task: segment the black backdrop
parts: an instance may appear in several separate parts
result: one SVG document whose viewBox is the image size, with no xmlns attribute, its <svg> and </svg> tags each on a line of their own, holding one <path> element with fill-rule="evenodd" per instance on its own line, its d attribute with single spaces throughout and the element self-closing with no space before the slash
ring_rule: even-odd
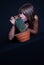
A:
<svg viewBox="0 0 44 65">
<path fill-rule="evenodd" d="M 43 58 L 42 58 L 44 51 L 43 53 L 44 46 L 43 48 L 44 36 L 44 0 L 16 0 L 12 1 L 14 0 L 8 1 L 4 0 L 6 1 L 2 0 L 4 1 L 1 0 L 0 3 L 0 42 L 1 40 L 0 44 L 1 44 L 2 41 L 6 41 L 8 37 L 8 33 L 11 26 L 9 21 L 10 17 L 15 15 L 19 13 L 18 12 L 19 7 L 25 3 L 32 3 L 34 6 L 37 14 L 39 18 L 39 28 L 38 35 L 35 36 L 33 40 L 32 38 L 32 40 L 27 42 L 27 43 L 22 44 L 18 43 L 20 44 L 17 43 L 17 45 L 15 44 L 14 46 L 14 43 L 12 43 L 8 44 L 7 41 L 4 45 L 4 43 L 1 45 L 0 46 L 0 52 L 2 55 L 1 60 L 5 59 L 8 60 L 13 60 L 11 59 L 15 60 L 17 57 L 17 60 L 23 59 L 27 61 L 27 58 L 29 62 L 29 59 L 32 63 L 35 62 L 39 62 L 40 64 L 40 59 L 41 57 L 43 61 Z M 4 55 L 4 54 L 7 54 L 5 58 Z M 14 56 L 15 54 L 17 56 Z M 9 57 L 7 56 L 10 55 Z M 11 56 L 12 54 L 13 56 Z"/>
</svg>

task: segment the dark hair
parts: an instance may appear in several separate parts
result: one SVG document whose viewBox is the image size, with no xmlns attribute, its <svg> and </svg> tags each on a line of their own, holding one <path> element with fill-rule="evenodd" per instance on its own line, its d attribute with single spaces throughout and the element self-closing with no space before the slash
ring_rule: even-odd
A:
<svg viewBox="0 0 44 65">
<path fill-rule="evenodd" d="M 31 25 L 34 19 L 35 12 L 34 7 L 31 3 L 27 3 L 25 4 L 20 7 L 18 12 L 21 13 L 22 13 L 27 17 L 30 22 L 28 23 L 31 23 Z"/>
</svg>

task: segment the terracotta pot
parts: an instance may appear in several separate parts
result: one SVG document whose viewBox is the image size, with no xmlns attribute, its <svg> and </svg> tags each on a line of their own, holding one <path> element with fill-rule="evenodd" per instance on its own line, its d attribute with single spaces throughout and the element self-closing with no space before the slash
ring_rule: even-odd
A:
<svg viewBox="0 0 44 65">
<path fill-rule="evenodd" d="M 16 34 L 16 38 L 21 42 L 27 42 L 25 41 L 30 40 L 30 30 L 28 29 L 24 32 Z"/>
</svg>

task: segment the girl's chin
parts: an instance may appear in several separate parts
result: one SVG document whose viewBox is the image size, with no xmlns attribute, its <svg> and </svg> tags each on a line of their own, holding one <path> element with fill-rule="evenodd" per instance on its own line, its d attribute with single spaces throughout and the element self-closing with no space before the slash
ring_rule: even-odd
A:
<svg viewBox="0 0 44 65">
<path fill-rule="evenodd" d="M 25 22 L 25 20 L 23 18 L 22 20 Z"/>
</svg>

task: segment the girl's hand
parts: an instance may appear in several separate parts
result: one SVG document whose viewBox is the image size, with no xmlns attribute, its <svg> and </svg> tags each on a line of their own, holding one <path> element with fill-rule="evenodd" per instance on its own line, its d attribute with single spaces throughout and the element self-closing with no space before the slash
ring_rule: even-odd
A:
<svg viewBox="0 0 44 65">
<path fill-rule="evenodd" d="M 25 24 L 26 28 L 26 30 L 29 26 L 29 24 L 28 23 Z"/>
<path fill-rule="evenodd" d="M 15 17 L 12 16 L 10 19 L 10 21 L 14 26 L 15 23 L 15 19 L 16 21 Z"/>
<path fill-rule="evenodd" d="M 13 18 L 13 15 L 10 19 L 10 22 L 14 25 L 16 20 L 18 17 L 19 16 L 14 16 Z"/>
</svg>

